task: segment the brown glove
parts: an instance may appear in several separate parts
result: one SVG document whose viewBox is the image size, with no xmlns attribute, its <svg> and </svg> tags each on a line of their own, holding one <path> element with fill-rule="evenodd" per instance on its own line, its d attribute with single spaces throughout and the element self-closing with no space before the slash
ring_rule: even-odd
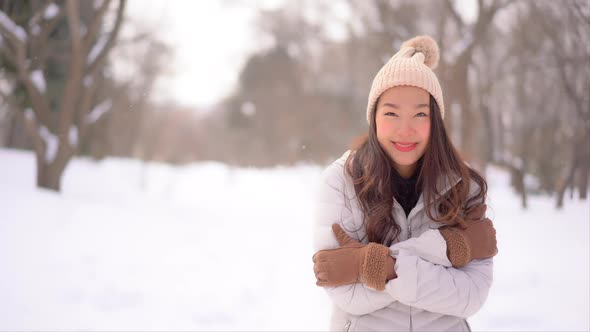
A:
<svg viewBox="0 0 590 332">
<path fill-rule="evenodd" d="M 341 247 L 336 249 L 318 251 L 313 257 L 314 266 L 314 270 L 317 280 L 316 285 L 324 287 L 333 287 L 361 282 L 368 286 L 381 291 L 385 289 L 385 284 L 388 277 L 387 265 L 392 263 L 388 260 L 390 256 L 389 248 L 383 245 L 375 243 L 363 244 L 349 237 L 342 228 L 337 224 L 333 224 L 332 229 Z M 390 279 L 396 277 L 389 275 Z"/>
<path fill-rule="evenodd" d="M 460 267 L 465 265 L 475 259 L 480 259 L 492 257 L 498 253 L 496 237 L 496 232 L 491 220 L 487 218 L 483 219 L 487 208 L 485 204 L 481 204 L 471 210 L 465 217 L 465 229 L 459 225 L 441 227 L 439 230 L 447 244 L 447 256 L 454 267 Z"/>
</svg>

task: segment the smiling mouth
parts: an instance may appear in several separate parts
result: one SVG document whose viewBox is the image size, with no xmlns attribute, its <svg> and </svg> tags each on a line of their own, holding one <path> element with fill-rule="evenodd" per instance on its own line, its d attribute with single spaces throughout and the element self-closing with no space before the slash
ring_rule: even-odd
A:
<svg viewBox="0 0 590 332">
<path fill-rule="evenodd" d="M 402 152 L 408 152 L 412 150 L 416 147 L 417 143 L 398 142 L 394 142 L 392 141 L 393 144 L 396 149 Z"/>
</svg>

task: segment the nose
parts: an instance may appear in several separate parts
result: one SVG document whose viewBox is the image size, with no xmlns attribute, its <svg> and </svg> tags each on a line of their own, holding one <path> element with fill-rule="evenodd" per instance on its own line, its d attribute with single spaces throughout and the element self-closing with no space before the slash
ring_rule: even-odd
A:
<svg viewBox="0 0 590 332">
<path fill-rule="evenodd" d="M 404 138 L 405 137 L 409 138 L 414 136 L 416 130 L 410 120 L 404 120 L 406 119 L 399 121 L 399 125 L 397 129 L 397 133 L 400 138 Z"/>
</svg>

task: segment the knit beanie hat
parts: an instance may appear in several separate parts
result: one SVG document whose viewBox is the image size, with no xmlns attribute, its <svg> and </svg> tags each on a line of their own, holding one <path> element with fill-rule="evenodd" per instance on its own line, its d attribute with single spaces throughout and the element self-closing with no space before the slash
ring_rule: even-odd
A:
<svg viewBox="0 0 590 332">
<path fill-rule="evenodd" d="M 373 81 L 368 100 L 367 113 L 367 122 L 371 123 L 372 114 L 375 110 L 377 100 L 385 91 L 393 87 L 405 85 L 418 87 L 423 89 L 430 93 L 436 101 L 440 110 L 442 116 L 444 119 L 444 105 L 442 91 L 441 87 L 437 78 L 433 71 L 437 67 L 439 59 L 439 49 L 435 40 L 428 36 L 417 36 L 402 43 L 400 50 L 380 69 Z"/>
</svg>

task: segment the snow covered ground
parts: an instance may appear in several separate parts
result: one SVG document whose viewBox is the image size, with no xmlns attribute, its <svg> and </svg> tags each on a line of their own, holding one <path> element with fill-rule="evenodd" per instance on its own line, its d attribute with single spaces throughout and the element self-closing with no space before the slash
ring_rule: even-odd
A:
<svg viewBox="0 0 590 332">
<path fill-rule="evenodd" d="M 200 163 L 182 167 L 151 163 L 146 166 L 133 160 L 109 159 L 98 163 L 81 157 L 70 163 L 63 179 L 63 192 L 58 194 L 34 188 L 34 156 L 27 151 L 0 150 L 0 330 L 327 330 L 330 304 L 323 291 L 314 284 L 311 243 L 313 196 L 321 169 L 318 165 L 301 165 L 293 168 L 253 169 L 235 169 L 219 163 Z M 555 211 L 553 198 L 531 197 L 529 210 L 521 210 L 517 197 L 508 186 L 508 175 L 492 168 L 488 173 L 490 213 L 498 233 L 499 253 L 495 261 L 495 281 L 486 305 L 470 322 L 473 330 L 589 330 L 590 210 L 589 201 L 567 201 L 565 210 Z"/>
</svg>

